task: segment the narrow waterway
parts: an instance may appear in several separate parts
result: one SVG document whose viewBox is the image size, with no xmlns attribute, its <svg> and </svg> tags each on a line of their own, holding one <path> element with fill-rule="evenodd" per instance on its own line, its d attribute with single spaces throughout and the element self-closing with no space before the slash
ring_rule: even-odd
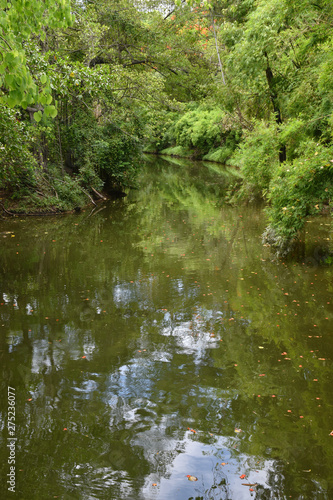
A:
<svg viewBox="0 0 333 500">
<path fill-rule="evenodd" d="M 332 246 L 332 218 L 308 220 L 304 233 L 305 242 L 296 259 L 274 260 L 269 248 L 262 247 L 261 235 L 266 223 L 263 208 L 250 206 L 228 207 L 222 199 L 237 181 L 237 172 L 210 164 L 149 159 L 142 172 L 138 189 L 131 190 L 127 196 L 79 214 L 54 217 L 19 217 L 0 222 L 0 351 L 1 499 L 166 500 L 333 499 L 333 268 L 321 262 Z M 9 490 L 10 456 L 14 461 L 15 495 Z M 9 401 L 15 401 L 15 420 L 9 418 Z"/>
</svg>

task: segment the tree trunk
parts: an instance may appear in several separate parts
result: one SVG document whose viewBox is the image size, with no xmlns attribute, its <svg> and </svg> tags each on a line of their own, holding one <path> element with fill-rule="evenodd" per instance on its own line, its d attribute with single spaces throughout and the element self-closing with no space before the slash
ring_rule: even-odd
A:
<svg viewBox="0 0 333 500">
<path fill-rule="evenodd" d="M 266 73 L 266 77 L 270 93 L 270 99 L 272 103 L 276 121 L 279 127 L 283 123 L 280 108 L 278 104 L 277 98 L 277 94 L 275 86 L 274 78 L 269 62 L 267 53 L 265 51 L 265 55 L 267 62 Z M 279 150 L 279 162 L 282 163 L 286 161 L 286 147 L 284 143 Z"/>
<path fill-rule="evenodd" d="M 211 19 L 213 28 L 215 43 L 216 51 L 218 58 L 219 65 L 222 77 L 223 84 L 226 85 L 224 73 L 221 60 L 220 55 L 217 38 L 213 13 L 211 10 Z"/>
<path fill-rule="evenodd" d="M 61 134 L 60 131 L 59 120 L 57 117 L 57 129 L 58 135 L 59 153 L 60 156 L 61 172 L 63 178 L 65 174 L 64 168 L 64 164 L 62 152 Z"/>
</svg>

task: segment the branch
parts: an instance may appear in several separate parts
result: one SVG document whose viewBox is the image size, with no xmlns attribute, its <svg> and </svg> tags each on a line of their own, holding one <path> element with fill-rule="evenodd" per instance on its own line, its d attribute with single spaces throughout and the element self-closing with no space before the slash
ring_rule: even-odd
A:
<svg viewBox="0 0 333 500">
<path fill-rule="evenodd" d="M 219 65 L 222 77 L 223 83 L 225 86 L 226 84 L 223 69 L 219 51 L 216 33 L 215 26 L 214 18 L 213 13 L 214 12 L 210 11 L 214 35 L 215 42 Z"/>
<path fill-rule="evenodd" d="M 0 201 L 0 205 L 5 213 L 9 215 L 14 216 L 17 214 L 10 212 L 7 210 L 6 209 L 2 203 Z"/>
<path fill-rule="evenodd" d="M 170 12 L 169 10 L 169 13 L 162 19 L 165 20 L 171 15 L 175 12 L 176 8 L 175 6 Z"/>
<path fill-rule="evenodd" d="M 175 5 L 174 8 L 170 11 L 169 12 L 163 19 L 164 20 L 165 20 L 172 14 L 173 14 L 174 11 L 175 13 L 176 7 Z M 187 0 L 182 0 L 181 2 L 183 5 L 186 1 Z"/>
<path fill-rule="evenodd" d="M 141 64 L 146 64 L 150 62 L 149 60 L 145 59 L 141 60 L 136 60 L 135 62 L 133 59 L 131 63 L 129 63 L 123 64 L 123 67 L 132 66 L 132 65 Z"/>
<path fill-rule="evenodd" d="M 92 190 L 100 199 L 105 200 L 107 199 L 94 188 L 95 187 L 90 186 L 90 187 Z"/>
<path fill-rule="evenodd" d="M 6 44 L 9 48 L 11 50 L 13 50 L 9 43 L 7 42 L 5 38 L 3 38 L 0 34 L 0 37 Z"/>
<path fill-rule="evenodd" d="M 81 187 L 82 188 L 80 188 L 85 195 L 90 199 L 94 206 L 95 205 L 96 207 L 96 204 L 92 197 L 90 195 L 86 190 Z"/>
</svg>

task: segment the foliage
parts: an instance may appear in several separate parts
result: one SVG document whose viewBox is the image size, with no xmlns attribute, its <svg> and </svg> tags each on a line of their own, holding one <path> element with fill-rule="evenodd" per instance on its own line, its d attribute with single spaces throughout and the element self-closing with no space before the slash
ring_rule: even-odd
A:
<svg viewBox="0 0 333 500">
<path fill-rule="evenodd" d="M 263 121 L 254 121 L 252 130 L 246 132 L 244 140 L 240 145 L 238 149 L 232 157 L 231 163 L 240 167 L 245 180 L 244 189 L 262 195 L 266 193 L 270 182 L 278 165 L 278 157 L 279 141 L 276 123 L 271 123 L 267 124 Z"/>
<path fill-rule="evenodd" d="M 174 111 L 167 112 L 164 110 L 152 110 L 148 108 L 142 114 L 145 125 L 144 138 L 146 144 L 145 151 L 158 152 L 163 150 L 173 143 L 174 143 L 173 129 L 173 125 L 181 115 Z"/>
<path fill-rule="evenodd" d="M 75 110 L 75 122 L 70 126 L 62 122 L 60 126 L 63 148 L 67 152 L 66 167 L 78 175 L 87 188 L 101 189 L 104 185 L 105 189 L 119 189 L 123 186 L 127 186 L 133 183 L 137 166 L 138 155 L 140 150 L 137 135 L 132 135 L 115 122 L 110 121 L 111 117 L 105 112 L 104 119 L 97 120 L 92 112 L 82 105 Z M 57 147 L 53 154 L 54 162 L 57 154 Z"/>
<path fill-rule="evenodd" d="M 162 155 L 173 156 L 184 158 L 193 158 L 194 154 L 193 150 L 179 146 L 171 146 L 160 151 L 158 152 Z"/>
<path fill-rule="evenodd" d="M 333 147 L 327 147 L 313 141 L 307 141 L 299 146 L 303 154 L 291 162 L 286 162 L 277 169 L 270 185 L 269 195 L 270 205 L 267 209 L 270 225 L 267 235 L 274 235 L 268 238 L 273 245 L 289 242 L 296 236 L 298 231 L 304 226 L 305 217 L 320 213 L 324 207 L 331 205 L 333 197 Z"/>
<path fill-rule="evenodd" d="M 268 209 L 271 222 L 267 234 L 274 234 L 275 240 L 287 245 L 303 225 L 305 217 L 311 213 L 320 213 L 320 209 L 314 208 L 327 193 L 321 167 L 331 158 L 332 138 L 333 95 L 330 75 L 333 61 L 332 27 L 332 11 L 327 0 L 316 3 L 305 0 L 291 3 L 284 0 L 260 0 L 256 2 L 242 2 L 218 0 L 211 2 L 210 10 L 219 16 L 216 29 L 226 81 L 226 85 L 215 89 L 222 109 L 226 109 L 242 127 L 244 140 L 230 161 L 241 167 L 245 179 L 241 190 L 248 198 L 256 194 L 268 197 L 272 207 Z M 311 181 L 303 190 L 297 176 Z M 331 170 L 325 167 L 329 179 Z M 309 167 L 308 176 L 303 170 Z M 291 170 L 296 179 L 291 180 Z M 317 174 L 310 173 L 313 167 Z M 316 154 L 315 161 L 310 160 Z M 280 211 L 285 207 L 286 213 Z"/>
<path fill-rule="evenodd" d="M 89 191 L 91 187 L 98 189 L 105 187 L 118 189 L 132 183 L 138 163 L 139 141 L 143 134 L 142 105 L 148 94 L 156 101 L 156 107 L 160 107 L 159 98 L 162 86 L 161 79 L 154 74 L 144 74 L 126 67 L 110 57 L 115 51 L 102 55 L 108 60 L 106 65 L 99 54 L 100 42 L 113 36 L 111 21 L 117 11 L 117 1 L 112 4 L 91 4 L 86 8 L 81 3 L 75 6 L 77 18 L 73 27 L 68 30 L 58 29 L 67 26 L 67 22 L 40 27 L 42 34 L 36 39 L 37 31 L 32 29 L 24 45 L 24 56 L 28 64 L 30 76 L 34 82 L 34 100 L 27 95 L 21 96 L 19 118 L 24 128 L 29 128 L 35 140 L 34 144 L 30 143 L 30 150 L 36 156 L 35 169 L 39 165 L 58 195 L 56 206 L 60 206 L 62 197 L 69 203 L 70 197 L 63 185 L 63 179 L 75 190 L 65 175 L 66 171 L 77 176 L 77 182 Z M 23 169 L 13 166 L 6 188 L 15 183 L 14 174 L 20 179 Z M 39 188 L 44 195 L 43 204 L 46 198 L 50 199 L 45 183 L 41 182 Z M 136 19 L 135 24 L 141 27 L 141 32 L 136 34 L 136 43 L 140 44 L 138 36 L 146 31 Z M 12 74 L 7 80 L 18 79 L 14 65 Z M 62 184 L 56 186 L 58 174 L 62 180 Z M 38 206 L 42 202 L 32 195 Z M 44 90 L 37 96 L 37 87 Z M 4 96 L 9 91 L 3 86 Z M 56 107 L 49 105 L 53 101 Z M 55 166 L 59 172 L 55 175 Z M 38 175 L 38 183 L 42 178 Z M 73 199 L 73 207 L 77 202 Z"/>
<path fill-rule="evenodd" d="M 298 231 L 316 195 L 316 186 L 309 192 L 302 192 L 304 209 L 299 208 L 297 217 L 280 218 L 278 206 L 282 198 L 277 181 L 291 167 L 299 172 L 316 144 L 321 144 L 317 156 L 328 157 L 332 148 L 333 96 L 331 77 L 333 65 L 332 9 L 329 0 L 290 2 L 286 0 L 225 0 L 166 2 L 147 0 L 138 2 L 111 0 L 74 1 L 43 2 L 16 0 L 11 3 L 3 2 L 0 18 L 0 60 L 1 100 L 15 109 L 23 139 L 14 147 L 3 162 L 2 185 L 20 197 L 20 189 L 30 187 L 25 172 L 29 169 L 29 179 L 39 178 L 40 169 L 52 185 L 58 177 L 70 184 L 68 174 L 91 195 L 94 189 L 115 188 L 132 184 L 137 170 L 141 150 L 191 156 L 240 166 L 243 184 L 239 193 L 237 182 L 229 194 L 229 199 L 265 197 L 271 202 L 271 230 L 287 240 Z M 70 196 L 57 184 L 58 199 Z M 9 159 L 10 155 L 25 158 L 24 165 Z M 313 182 L 321 186 L 321 177 L 316 175 Z M 6 127 L 11 130 L 11 122 L 5 114 Z"/>
<path fill-rule="evenodd" d="M 33 139 L 33 137 L 25 125 L 18 119 L 18 115 L 15 111 L 8 108 L 7 106 L 1 105 L 0 110 L 0 188 L 13 191 L 20 188 L 26 188 L 35 184 L 35 177 L 36 161 L 29 149 L 30 144 Z"/>
<path fill-rule="evenodd" d="M 136 171 L 138 163 L 138 145 L 136 139 L 121 133 L 115 133 L 106 141 L 97 141 L 92 144 L 92 150 L 95 157 L 96 166 L 101 178 L 109 188 L 118 188 L 122 186 L 130 186 Z M 104 133 L 108 134 L 108 128 Z"/>
<path fill-rule="evenodd" d="M 197 156 L 212 161 L 218 161 L 225 162 L 226 159 L 230 158 L 240 139 L 241 131 L 231 127 L 225 115 L 219 106 L 206 103 L 204 104 L 188 103 L 183 113 L 169 112 L 163 120 L 163 116 L 158 117 L 159 121 L 155 122 L 154 133 L 155 137 L 150 138 L 150 144 L 158 151 L 168 154 L 168 150 L 173 151 L 169 154 L 177 154 L 181 156 Z"/>
<path fill-rule="evenodd" d="M 56 165 L 49 165 L 47 177 L 44 172 L 40 174 L 38 178 L 38 190 L 25 199 L 23 199 L 23 206 L 27 209 L 30 205 L 36 212 L 43 211 L 49 212 L 62 211 L 68 211 L 74 208 L 82 208 L 89 200 L 87 192 L 82 185 L 82 178 L 70 176 L 68 174 L 62 175 Z M 19 205 L 16 210 L 23 208 Z"/>
<path fill-rule="evenodd" d="M 185 147 L 192 147 L 199 150 L 201 153 L 205 153 L 220 143 L 222 134 L 221 125 L 223 114 L 222 109 L 208 109 L 200 105 L 197 109 L 187 111 L 174 125 L 174 134 L 177 145 Z"/>
<path fill-rule="evenodd" d="M 218 148 L 215 150 L 203 156 L 203 160 L 217 162 L 222 163 L 226 163 L 232 155 L 235 149 L 231 147 L 226 145 L 226 146 Z"/>
<path fill-rule="evenodd" d="M 29 40 L 34 39 L 35 44 L 37 40 L 43 43 L 46 39 L 46 29 L 55 29 L 70 25 L 73 21 L 73 17 L 70 11 L 70 3 L 66 0 L 55 2 L 51 0 L 45 0 L 41 2 L 34 0 L 27 2 L 23 0 L 14 0 L 10 3 L 5 0 L 0 1 L 0 47 L 1 51 L 0 74 L 0 82 L 3 94 L 1 100 L 11 107 L 19 104 L 26 108 L 30 104 L 42 103 L 46 108 L 51 116 L 55 114 L 54 106 L 48 108 L 52 101 L 51 90 L 47 73 L 43 73 L 38 76 L 32 74 L 27 63 L 26 45 Z"/>
</svg>

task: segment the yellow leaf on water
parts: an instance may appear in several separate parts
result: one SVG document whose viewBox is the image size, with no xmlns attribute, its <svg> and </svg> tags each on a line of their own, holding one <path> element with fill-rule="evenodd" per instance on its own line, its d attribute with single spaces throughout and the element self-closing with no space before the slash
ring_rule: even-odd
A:
<svg viewBox="0 0 333 500">
<path fill-rule="evenodd" d="M 187 477 L 189 481 L 197 481 L 198 479 L 198 478 L 192 475 L 188 475 L 185 477 Z"/>
</svg>

